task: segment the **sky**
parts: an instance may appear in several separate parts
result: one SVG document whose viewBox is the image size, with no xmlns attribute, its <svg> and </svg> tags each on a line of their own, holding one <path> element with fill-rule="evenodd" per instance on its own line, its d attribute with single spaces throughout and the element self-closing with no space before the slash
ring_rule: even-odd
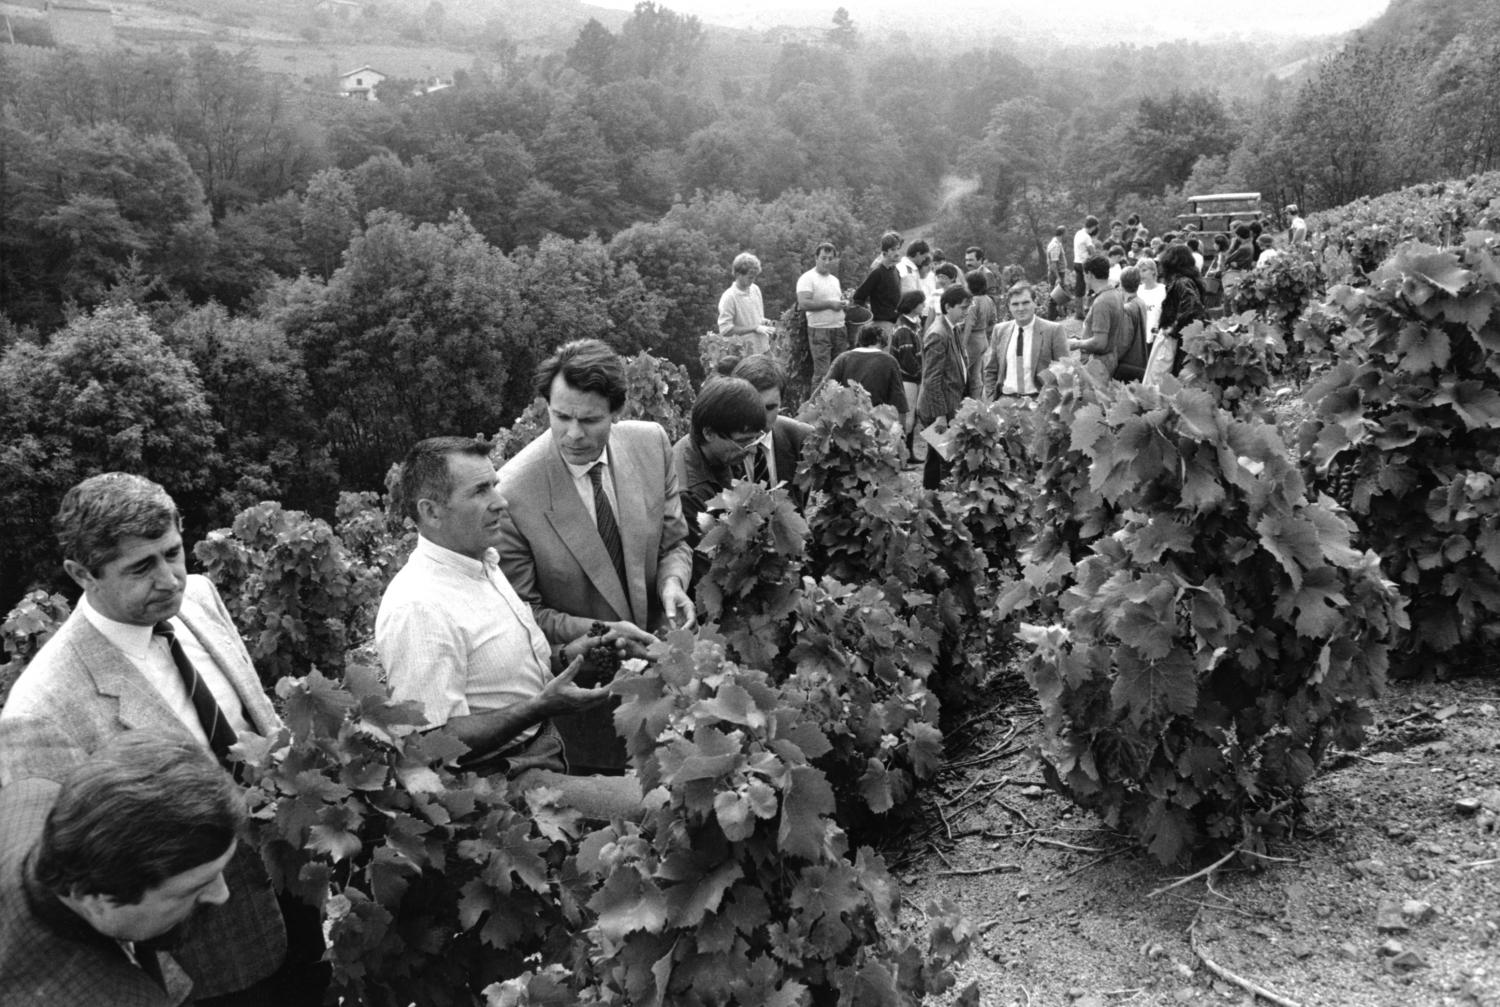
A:
<svg viewBox="0 0 1500 1007">
<path fill-rule="evenodd" d="M 782 0 L 656 0 L 661 6 L 698 17 L 705 22 L 744 28 L 769 28 L 779 24 L 829 23 L 836 7 L 847 7 L 857 27 L 880 28 L 913 22 L 931 26 L 938 18 L 962 25 L 974 16 L 998 27 L 1010 21 L 1029 34 L 1046 29 L 1084 43 L 1098 37 L 1102 43 L 1120 35 L 1119 41 L 1141 42 L 1143 35 L 1165 41 L 1176 38 L 1271 35 L 1278 36 L 1319 35 L 1344 32 L 1365 24 L 1384 10 L 1390 0 L 1262 0 L 1241 4 L 1194 0 L 1066 0 L 1062 3 L 1009 0 L 942 0 L 937 4 L 898 0 L 819 0 L 813 3 Z M 598 6 L 630 11 L 636 0 L 585 0 Z"/>
</svg>

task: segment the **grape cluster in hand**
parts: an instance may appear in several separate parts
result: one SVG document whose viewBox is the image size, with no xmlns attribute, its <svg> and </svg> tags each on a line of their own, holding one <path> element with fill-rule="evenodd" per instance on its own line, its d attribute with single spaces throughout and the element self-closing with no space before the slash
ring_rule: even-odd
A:
<svg viewBox="0 0 1500 1007">
<path fill-rule="evenodd" d="M 583 688 L 593 688 L 607 683 L 613 679 L 621 665 L 621 655 L 619 649 L 612 643 L 601 643 L 590 648 L 584 655 L 584 665 L 574 680 L 575 684 Z M 588 634 L 591 637 L 602 637 L 609 632 L 609 628 L 601 622 L 596 621 L 591 624 Z"/>
</svg>

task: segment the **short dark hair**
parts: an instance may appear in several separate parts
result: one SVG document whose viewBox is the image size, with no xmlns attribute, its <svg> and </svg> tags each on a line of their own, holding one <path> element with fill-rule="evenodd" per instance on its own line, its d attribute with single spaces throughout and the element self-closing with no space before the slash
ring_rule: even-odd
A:
<svg viewBox="0 0 1500 1007">
<path fill-rule="evenodd" d="M 118 735 L 70 771 L 47 817 L 35 855 L 34 875 L 40 886 L 59 896 L 103 895 L 123 905 L 137 904 L 146 893 L 171 877 L 221 858 L 245 830 L 246 814 L 243 791 L 200 743 L 181 735 L 162 736 L 140 729 Z"/>
<path fill-rule="evenodd" d="M 917 239 L 909 244 L 906 249 L 906 255 L 914 260 L 921 255 L 929 253 L 930 249 L 929 243 L 924 239 Z"/>
<path fill-rule="evenodd" d="M 959 268 L 950 262 L 945 262 L 935 268 L 934 275 L 940 275 L 951 281 L 956 282 L 960 276 Z"/>
<path fill-rule="evenodd" d="M 1015 284 L 1010 287 L 1007 292 L 1007 304 L 1011 300 L 1023 294 L 1035 299 L 1035 293 L 1034 289 L 1030 283 L 1023 281 Z"/>
<path fill-rule="evenodd" d="M 755 354 L 742 359 L 732 372 L 732 377 L 745 379 L 759 392 L 763 393 L 772 389 L 783 390 L 787 380 L 786 371 L 778 361 L 766 354 Z"/>
<path fill-rule="evenodd" d="M 866 324 L 857 332 L 856 345 L 861 347 L 883 345 L 885 334 L 883 327 L 872 324 Z"/>
<path fill-rule="evenodd" d="M 1092 215 L 1086 215 L 1084 222 L 1085 229 L 1097 226 L 1099 222 L 1096 216 Z"/>
<path fill-rule="evenodd" d="M 1110 222 L 1110 228 L 1113 229 L 1118 227 L 1123 229 L 1125 225 L 1120 219 L 1115 219 Z"/>
<path fill-rule="evenodd" d="M 1139 225 L 1140 221 L 1140 217 L 1138 213 L 1130 213 L 1126 220 L 1126 224 L 1132 226 Z"/>
<path fill-rule="evenodd" d="M 1216 233 L 1213 238 L 1213 242 L 1216 248 L 1223 250 L 1228 249 L 1230 242 L 1229 235 L 1222 233 Z"/>
<path fill-rule="evenodd" d="M 174 501 L 159 484 L 141 476 L 122 472 L 108 472 L 89 477 L 66 491 L 54 521 L 54 529 L 63 558 L 79 563 L 93 575 L 98 576 L 103 566 L 118 556 L 120 543 L 127 537 L 155 539 L 180 526 L 180 518 Z"/>
<path fill-rule="evenodd" d="M 744 432 L 765 430 L 766 411 L 761 399 L 759 390 L 749 381 L 741 377 L 731 376 L 710 380 L 699 392 L 690 412 L 690 432 L 693 443 L 701 445 L 707 430 L 726 436 Z"/>
<path fill-rule="evenodd" d="M 898 315 L 910 315 L 926 302 L 926 295 L 920 290 L 912 290 L 902 294 L 896 308 Z"/>
<path fill-rule="evenodd" d="M 1054 236 L 1061 236 L 1065 234 L 1065 227 L 1059 225 L 1054 228 Z"/>
<path fill-rule="evenodd" d="M 814 256 L 826 251 L 833 255 L 838 256 L 838 249 L 831 241 L 822 241 L 814 248 Z"/>
<path fill-rule="evenodd" d="M 880 248 L 882 252 L 887 252 L 900 246 L 902 241 L 902 237 L 900 233 L 896 231 L 888 231 L 881 235 L 880 244 Z"/>
<path fill-rule="evenodd" d="M 1242 240 L 1249 240 L 1252 235 L 1252 231 L 1249 225 L 1240 222 L 1234 229 L 1235 236 Z"/>
<path fill-rule="evenodd" d="M 1105 255 L 1095 254 L 1088 257 L 1082 265 L 1085 274 L 1092 276 L 1097 279 L 1107 279 L 1111 265 L 1109 260 Z"/>
<path fill-rule="evenodd" d="M 1133 265 L 1122 270 L 1119 281 L 1121 289 L 1127 293 L 1133 293 L 1137 291 L 1141 282 L 1141 275 L 1139 269 Z"/>
<path fill-rule="evenodd" d="M 956 284 L 944 290 L 940 298 L 940 310 L 945 312 L 955 305 L 965 303 L 971 300 L 971 295 L 966 286 Z"/>
<path fill-rule="evenodd" d="M 740 362 L 741 358 L 736 355 L 731 354 L 723 356 L 715 365 L 714 370 L 717 375 L 726 377 L 731 375 Z"/>
<path fill-rule="evenodd" d="M 1197 251 L 1201 251 L 1201 243 L 1199 237 L 1189 237 L 1186 241 L 1186 245 L 1190 250 Z"/>
<path fill-rule="evenodd" d="M 984 262 L 985 256 L 982 246 L 972 245 L 965 248 L 965 255 L 974 255 L 979 261 Z"/>
<path fill-rule="evenodd" d="M 455 489 L 448 462 L 450 455 L 467 455 L 488 459 L 492 448 L 489 443 L 475 438 L 444 436 L 424 439 L 413 446 L 402 459 L 392 490 L 392 510 L 415 521 L 419 520 L 418 503 L 422 498 L 446 502 Z"/>
<path fill-rule="evenodd" d="M 600 339 L 587 338 L 567 342 L 537 367 L 535 383 L 536 395 L 550 401 L 550 391 L 555 378 L 560 374 L 568 385 L 580 391 L 599 394 L 606 399 L 611 412 L 618 412 L 625 404 L 628 387 L 624 363 L 619 354 Z"/>
<path fill-rule="evenodd" d="M 965 283 L 970 293 L 976 296 L 986 294 L 988 290 L 988 280 L 983 270 L 975 269 L 965 274 Z"/>
</svg>

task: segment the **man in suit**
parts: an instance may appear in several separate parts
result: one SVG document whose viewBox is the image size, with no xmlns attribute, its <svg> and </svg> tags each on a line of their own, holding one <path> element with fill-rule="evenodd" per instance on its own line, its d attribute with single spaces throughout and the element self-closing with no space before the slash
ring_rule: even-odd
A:
<svg viewBox="0 0 1500 1007">
<path fill-rule="evenodd" d="M 963 337 L 963 325 L 967 316 L 971 294 L 965 285 L 954 285 L 945 290 L 940 299 L 941 313 L 928 329 L 923 341 L 923 376 L 916 412 L 916 426 L 919 431 L 936 424 L 938 432 L 946 430 L 947 422 L 955 416 L 969 387 L 969 364 Z M 923 489 L 938 489 L 949 467 L 936 450 L 928 450 L 924 464 Z"/>
<path fill-rule="evenodd" d="M 187 572 L 176 504 L 159 485 L 136 475 L 108 473 L 86 479 L 66 493 L 55 522 L 66 571 L 84 591 L 76 610 L 21 673 L 0 713 L 0 786 L 32 776 L 57 780 L 120 732 L 136 728 L 197 741 L 223 762 L 240 734 L 274 735 L 281 725 L 229 615 L 211 581 Z M 324 945 L 316 916 L 295 902 L 287 904 L 300 928 L 289 956 L 287 927 L 258 855 L 247 845 L 233 858 L 226 873 L 231 895 L 227 904 L 205 913 L 203 923 L 183 944 L 177 957 L 192 979 L 198 996 L 217 1004 L 318 1003 L 327 978 L 318 962 Z"/>
<path fill-rule="evenodd" d="M 183 736 L 131 731 L 120 734 L 73 769 L 63 784 L 34 777 L 13 782 L 0 791 L 0 1007 L 63 1004 L 73 1007 L 169 1007 L 183 1002 L 193 984 L 169 953 L 204 907 L 222 906 L 231 895 L 224 875 L 247 823 L 243 793 L 202 745 Z"/>
<path fill-rule="evenodd" d="M 759 394 L 766 413 L 767 432 L 752 453 L 752 463 L 759 478 L 769 487 L 783 482 L 794 503 L 799 509 L 805 505 L 805 495 L 796 485 L 795 476 L 800 463 L 803 443 L 812 430 L 810 425 L 780 414 L 787 376 L 783 367 L 768 354 L 745 357 L 735 368 L 732 376 L 747 380 Z"/>
<path fill-rule="evenodd" d="M 1068 352 L 1066 335 L 1062 324 L 1037 318 L 1032 286 L 1020 281 L 1007 292 L 1011 320 L 995 325 L 983 365 L 983 386 L 985 399 L 993 399 L 996 395 L 1035 396 L 1040 390 L 1042 376 L 1054 361 L 1065 358 Z"/>
<path fill-rule="evenodd" d="M 499 564 L 509 582 L 532 610 L 549 643 L 563 644 L 588 635 L 594 621 L 605 623 L 615 636 L 643 653 L 658 625 L 692 626 L 696 614 L 686 591 L 692 562 L 669 439 L 658 423 L 619 420 L 628 388 L 622 359 L 602 341 L 587 338 L 567 343 L 538 367 L 536 391 L 547 400 L 550 428 L 501 467 L 499 488 L 511 505 L 499 522 Z M 624 744 L 615 736 L 610 706 L 555 718 L 574 768 L 584 772 L 617 772 L 625 766 Z"/>
</svg>

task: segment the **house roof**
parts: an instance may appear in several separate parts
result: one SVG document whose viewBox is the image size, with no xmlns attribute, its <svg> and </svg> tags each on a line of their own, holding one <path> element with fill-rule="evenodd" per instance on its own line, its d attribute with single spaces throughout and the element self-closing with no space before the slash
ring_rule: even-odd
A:
<svg viewBox="0 0 1500 1007">
<path fill-rule="evenodd" d="M 363 65 L 354 69 L 342 73 L 339 77 L 347 77 L 359 73 L 367 71 L 384 77 L 389 76 L 369 65 Z"/>
</svg>

